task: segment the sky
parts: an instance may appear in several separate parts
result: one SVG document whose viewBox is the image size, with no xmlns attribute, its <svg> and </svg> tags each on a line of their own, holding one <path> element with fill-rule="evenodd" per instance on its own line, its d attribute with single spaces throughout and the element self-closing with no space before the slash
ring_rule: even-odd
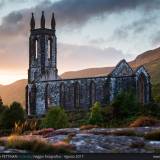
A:
<svg viewBox="0 0 160 160">
<path fill-rule="evenodd" d="M 8 84 L 20 79 L 27 78 L 29 51 L 28 53 L 29 48 L 28 41 L 30 33 L 30 29 L 29 25 L 32 11 L 35 15 L 36 25 L 38 29 L 40 22 L 41 13 L 44 9 L 46 20 L 46 27 L 50 29 L 50 20 L 53 11 L 56 19 L 57 53 L 58 73 L 61 74 L 67 71 L 79 70 L 87 68 L 114 66 L 122 59 L 129 61 L 133 60 L 138 55 L 148 50 L 156 48 L 160 46 L 160 0 L 83 0 L 35 0 L 37 1 L 29 0 L 0 0 L 0 84 Z"/>
</svg>

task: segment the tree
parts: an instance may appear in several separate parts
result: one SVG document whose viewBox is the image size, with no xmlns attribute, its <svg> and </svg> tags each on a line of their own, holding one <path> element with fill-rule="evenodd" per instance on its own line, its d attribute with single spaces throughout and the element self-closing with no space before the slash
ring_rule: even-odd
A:
<svg viewBox="0 0 160 160">
<path fill-rule="evenodd" d="M 25 113 L 20 103 L 16 102 L 14 102 L 9 106 L 11 107 L 7 107 L 7 105 L 1 115 L 0 123 L 3 129 L 12 129 L 14 127 L 15 123 L 22 122 L 24 121 L 25 117 Z"/>
<path fill-rule="evenodd" d="M 95 103 L 91 109 L 91 111 L 89 119 L 89 123 L 95 125 L 99 125 L 103 122 L 103 118 L 101 110 L 101 104 L 99 102 L 95 102 Z"/>
<path fill-rule="evenodd" d="M 63 108 L 56 106 L 58 107 L 52 107 L 48 112 L 45 117 L 42 121 L 42 127 L 47 128 L 56 128 L 54 129 L 64 128 L 68 126 L 68 119 L 67 115 L 64 110 Z"/>
<path fill-rule="evenodd" d="M 113 110 L 113 116 L 119 118 L 126 118 L 134 115 L 138 113 L 139 111 L 139 107 L 137 99 L 136 101 L 136 96 L 130 91 L 128 92 L 122 92 L 118 94 L 118 95 L 115 99 L 112 104 Z"/>
</svg>

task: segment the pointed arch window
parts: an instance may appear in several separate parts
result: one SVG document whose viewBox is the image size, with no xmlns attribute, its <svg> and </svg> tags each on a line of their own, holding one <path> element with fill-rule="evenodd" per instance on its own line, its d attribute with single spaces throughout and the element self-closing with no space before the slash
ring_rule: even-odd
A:
<svg viewBox="0 0 160 160">
<path fill-rule="evenodd" d="M 80 85 L 77 81 L 74 85 L 74 100 L 75 108 L 79 108 L 80 106 Z"/>
<path fill-rule="evenodd" d="M 60 106 L 63 106 L 64 108 L 65 104 L 65 87 L 64 83 L 61 83 L 60 86 Z"/>
<path fill-rule="evenodd" d="M 26 108 L 26 113 L 28 114 L 29 113 L 28 110 L 28 84 L 25 89 L 25 93 L 26 103 L 25 102 Z"/>
<path fill-rule="evenodd" d="M 144 104 L 146 100 L 145 99 L 146 85 L 146 79 L 144 75 L 145 74 L 141 74 L 139 77 L 138 84 L 138 94 L 139 102 L 143 104 Z"/>
<path fill-rule="evenodd" d="M 90 106 L 93 106 L 94 102 L 95 104 L 96 98 L 96 86 L 94 81 L 91 81 L 89 89 L 90 95 Z"/>
<path fill-rule="evenodd" d="M 48 41 L 48 46 L 47 44 L 48 49 L 47 54 L 48 52 L 48 59 L 51 59 L 52 51 L 52 38 L 49 38 Z"/>
<path fill-rule="evenodd" d="M 49 107 L 50 103 L 48 100 L 49 97 L 48 92 L 48 83 L 45 88 L 45 109 L 48 110 L 48 105 Z"/>
<path fill-rule="evenodd" d="M 109 102 L 110 97 L 109 88 L 109 84 L 108 80 L 106 81 L 105 82 L 103 86 L 103 103 L 106 104 Z"/>
<path fill-rule="evenodd" d="M 34 83 L 29 94 L 30 102 L 30 114 L 33 115 L 36 113 L 36 86 Z"/>
<path fill-rule="evenodd" d="M 35 43 L 35 57 L 37 60 L 38 56 L 38 40 L 36 38 Z"/>
</svg>

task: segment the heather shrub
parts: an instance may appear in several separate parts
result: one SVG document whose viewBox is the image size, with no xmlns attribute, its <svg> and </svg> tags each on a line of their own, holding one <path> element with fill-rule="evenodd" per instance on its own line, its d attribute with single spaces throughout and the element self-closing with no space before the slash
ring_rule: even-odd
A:
<svg viewBox="0 0 160 160">
<path fill-rule="evenodd" d="M 65 112 L 63 108 L 59 107 L 54 107 L 50 109 L 43 120 L 42 121 L 42 127 L 45 128 L 56 128 L 54 129 L 64 128 L 68 126 L 68 118 L 66 113 Z"/>
<path fill-rule="evenodd" d="M 142 116 L 140 117 L 139 117 L 130 124 L 130 127 L 140 127 L 149 126 L 153 126 L 157 124 L 158 123 L 160 122 L 156 119 L 152 117 Z"/>
<path fill-rule="evenodd" d="M 84 125 L 80 126 L 80 130 L 87 130 L 95 128 L 99 128 L 97 127 L 99 126 L 95 125 L 87 124 L 89 125 Z"/>
<path fill-rule="evenodd" d="M 5 140 L 1 139 L 0 140 L 0 144 L 5 146 L 9 148 L 19 149 L 31 151 L 33 153 L 51 153 L 49 154 L 58 153 L 68 153 L 72 152 L 72 148 L 74 148 L 70 145 L 65 143 L 61 144 L 51 144 L 44 140 L 39 138 L 39 139 L 32 137 L 25 137 L 13 135 L 12 135 Z"/>
</svg>

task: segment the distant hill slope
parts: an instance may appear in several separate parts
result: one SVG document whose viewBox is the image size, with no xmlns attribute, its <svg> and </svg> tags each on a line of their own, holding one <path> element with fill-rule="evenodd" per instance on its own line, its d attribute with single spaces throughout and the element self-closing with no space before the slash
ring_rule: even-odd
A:
<svg viewBox="0 0 160 160">
<path fill-rule="evenodd" d="M 136 57 L 137 58 L 133 61 L 129 62 L 130 64 L 133 68 L 137 67 L 141 65 L 144 65 L 150 74 L 151 75 L 151 79 L 153 84 L 160 84 L 160 48 L 156 48 L 158 49 L 151 50 L 143 53 Z M 0 85 L 0 96 L 2 97 L 3 101 L 5 104 L 9 104 L 13 102 L 13 101 L 17 101 L 23 104 L 24 107 L 25 101 L 25 87 L 27 83 L 27 81 L 26 79 L 22 79 L 22 80 L 17 81 L 9 85 Z M 95 76 L 102 76 L 106 75 L 112 71 L 114 67 L 104 67 L 102 68 L 91 68 L 78 71 L 74 71 L 66 72 L 61 75 L 61 78 L 65 79 L 70 78 L 90 77 Z"/>
<path fill-rule="evenodd" d="M 156 48 L 158 49 L 151 50 L 143 53 L 136 57 L 136 59 L 134 61 L 130 62 L 130 65 L 133 67 L 137 67 L 141 65 L 144 65 L 146 69 L 147 69 L 151 76 L 151 80 L 153 84 L 157 84 L 158 82 L 160 85 L 160 48 Z"/>
<path fill-rule="evenodd" d="M 130 64 L 134 67 L 141 66 L 139 65 L 144 65 L 150 63 L 154 61 L 160 60 L 160 48 L 155 48 L 157 49 L 150 50 L 143 53 L 137 56 L 135 60 L 131 61 Z"/>
<path fill-rule="evenodd" d="M 102 76 L 106 75 L 112 71 L 114 67 L 105 67 L 101 68 L 90 68 L 82 70 L 76 71 L 71 71 L 63 73 L 60 77 L 63 79 L 77 78 L 88 77 Z"/>
<path fill-rule="evenodd" d="M 144 65 L 150 74 L 151 76 L 152 83 L 160 83 L 160 48 L 156 48 L 158 49 L 151 50 L 143 53 L 137 56 L 136 59 L 128 63 L 133 67 L 134 68 L 135 68 L 141 65 Z M 66 79 L 75 78 L 84 77 L 101 76 L 109 74 L 113 69 L 115 67 L 105 67 L 101 68 L 91 68 L 78 71 L 72 71 L 63 73 L 61 76 L 62 79 Z"/>
<path fill-rule="evenodd" d="M 0 85 L 0 96 L 1 96 L 4 103 L 5 104 L 9 105 L 10 104 L 14 101 L 16 101 L 20 102 L 24 107 L 25 103 L 25 87 L 27 83 L 27 80 L 25 79 L 21 79 L 23 80 L 19 80 L 9 85 Z"/>
</svg>

